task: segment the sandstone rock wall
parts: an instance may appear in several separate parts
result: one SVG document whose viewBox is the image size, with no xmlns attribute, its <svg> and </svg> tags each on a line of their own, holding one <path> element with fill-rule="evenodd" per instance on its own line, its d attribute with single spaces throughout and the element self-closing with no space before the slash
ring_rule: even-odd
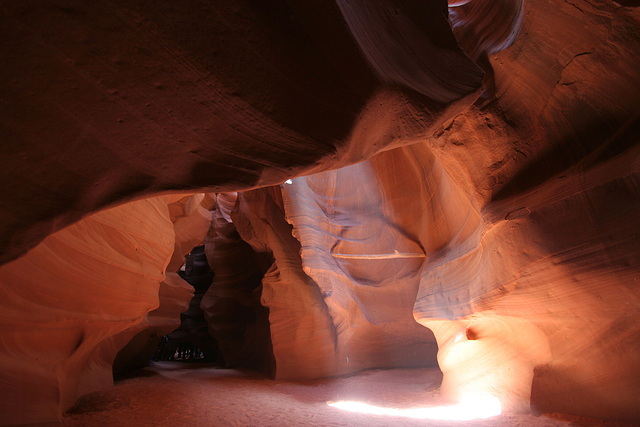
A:
<svg viewBox="0 0 640 427">
<path fill-rule="evenodd" d="M 1 316 L 0 329 L 0 373 L 2 386 L 0 403 L 3 423 L 32 423 L 53 421 L 83 394 L 112 384 L 112 364 L 117 352 L 135 333 L 125 332 L 143 320 L 148 312 L 157 308 L 160 283 L 165 279 L 165 269 L 174 247 L 174 234 L 166 203 L 158 197 L 127 204 L 94 214 L 71 226 L 53 234 L 23 257 L 0 267 Z"/>
<path fill-rule="evenodd" d="M 602 0 L 450 1 L 452 31 L 446 23 L 446 2 L 338 1 L 334 4 L 275 1 L 270 4 L 226 1 L 210 6 L 199 4 L 57 1 L 4 2 L 0 8 L 0 52 L 6 63 L 0 72 L 0 190 L 0 306 L 0 361 L 6 422 L 46 422 L 85 392 L 110 384 L 110 366 L 118 350 L 151 321 L 158 306 L 159 283 L 174 271 L 206 225 L 213 198 L 174 204 L 183 196 L 138 201 L 90 215 L 103 207 L 168 190 L 241 191 L 292 180 L 282 188 L 263 188 L 219 198 L 208 251 L 220 277 L 207 303 L 212 331 L 225 332 L 239 361 L 249 349 L 273 350 L 276 378 L 308 378 L 341 374 L 369 367 L 433 363 L 435 355 L 444 373 L 443 392 L 455 398 L 467 393 L 495 393 L 509 410 L 561 411 L 609 418 L 640 419 L 637 308 L 639 304 L 638 137 L 640 133 L 640 14 L 631 3 Z M 270 335 L 262 323 L 260 346 L 251 345 L 246 320 L 261 310 L 258 300 L 269 310 Z M 170 304 L 155 314 L 171 323 L 186 289 L 180 281 L 167 288 Z M 230 316 L 239 305 L 246 314 L 238 323 Z M 465 57 L 453 36 L 477 64 Z"/>
<path fill-rule="evenodd" d="M 208 325 L 209 333 L 216 341 L 225 365 L 229 367 L 247 367 L 257 369 L 269 374 L 273 372 L 273 363 L 267 310 L 260 305 L 261 289 L 260 283 L 265 270 L 261 269 L 260 255 L 253 251 L 249 245 L 241 239 L 230 217 L 238 197 L 237 193 L 218 194 L 217 201 L 213 214 L 213 221 L 205 242 L 205 253 L 210 266 L 215 275 L 212 284 L 202 298 L 201 307 Z"/>
<path fill-rule="evenodd" d="M 526 409 L 530 406 L 539 411 L 563 411 L 599 417 L 638 419 L 638 360 L 633 328 L 627 323 L 638 295 L 634 285 L 640 263 L 637 243 L 638 221 L 630 219 L 638 206 L 638 90 L 638 55 L 638 42 L 637 12 L 606 2 L 556 3 L 531 0 L 525 3 L 525 18 L 519 37 L 509 49 L 489 56 L 496 83 L 496 101 L 469 109 L 435 134 L 430 143 L 435 154 L 482 214 L 482 239 L 456 256 L 450 247 L 441 254 L 443 262 L 426 264 L 414 310 L 415 318 L 434 332 L 439 346 L 438 362 L 444 373 L 443 392 L 459 395 L 481 391 L 499 395 L 507 409 Z"/>
<path fill-rule="evenodd" d="M 303 271 L 300 253 L 300 244 L 292 234 L 291 225 L 286 222 L 281 190 L 278 186 L 241 193 L 238 200 L 237 212 L 232 216 L 239 234 L 257 252 L 271 255 L 262 280 L 261 303 L 269 310 L 269 322 L 275 367 L 275 379 L 307 379 L 332 376 L 336 374 L 336 332 L 317 284 Z"/>
<path fill-rule="evenodd" d="M 198 195 L 153 197 L 125 204 L 90 215 L 79 222 L 53 234 L 21 258 L 0 267 L 0 287 L 2 294 L 2 320 L 0 324 L 0 355 L 3 423 L 32 423 L 54 421 L 82 395 L 112 385 L 112 369 L 118 371 L 144 363 L 153 352 L 158 337 L 169 333 L 180 325 L 180 313 L 186 309 L 193 294 L 193 288 L 167 267 L 177 270 L 174 259 L 183 260 L 187 245 L 201 243 L 210 225 L 210 214 L 203 206 L 210 204 L 202 193 Z"/>
</svg>

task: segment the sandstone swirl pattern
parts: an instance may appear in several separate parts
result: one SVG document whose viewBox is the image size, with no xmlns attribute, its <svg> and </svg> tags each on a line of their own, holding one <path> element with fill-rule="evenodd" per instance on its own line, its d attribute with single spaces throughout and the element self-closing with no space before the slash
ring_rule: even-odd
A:
<svg viewBox="0 0 640 427">
<path fill-rule="evenodd" d="M 3 3 L 0 9 L 0 131 L 0 370 L 2 423 L 52 422 L 82 394 L 110 384 L 114 358 L 130 364 L 152 336 L 177 326 L 177 315 L 188 303 L 192 291 L 174 274 L 192 245 L 204 243 L 217 280 L 203 301 L 211 333 L 218 338 L 230 364 L 254 365 L 283 380 L 327 377 L 375 367 L 439 364 L 444 374 L 442 392 L 453 399 L 473 392 L 497 395 L 507 410 L 556 411 L 607 418 L 640 420 L 639 243 L 640 15 L 633 3 L 604 0 L 463 0 L 439 1 L 246 2 L 223 0 L 213 5 L 196 1 L 135 3 L 36 0 Z"/>
</svg>

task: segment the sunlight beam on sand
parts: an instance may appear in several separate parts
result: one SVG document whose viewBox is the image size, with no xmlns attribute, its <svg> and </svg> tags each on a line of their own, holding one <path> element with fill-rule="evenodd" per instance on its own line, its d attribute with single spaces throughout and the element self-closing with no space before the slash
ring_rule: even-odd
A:
<svg viewBox="0 0 640 427">
<path fill-rule="evenodd" d="M 404 417 L 418 419 L 444 420 L 463 421 L 493 417 L 501 414 L 501 405 L 499 400 L 495 396 L 480 395 L 466 396 L 460 403 L 453 405 L 431 407 L 397 408 L 381 407 L 358 401 L 348 401 L 328 402 L 329 406 L 343 410 L 365 414 Z"/>
</svg>

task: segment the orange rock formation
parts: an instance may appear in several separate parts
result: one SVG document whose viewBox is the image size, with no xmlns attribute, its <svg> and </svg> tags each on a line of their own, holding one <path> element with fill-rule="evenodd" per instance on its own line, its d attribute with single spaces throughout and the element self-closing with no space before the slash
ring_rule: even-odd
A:
<svg viewBox="0 0 640 427">
<path fill-rule="evenodd" d="M 112 365 L 131 363 L 152 340 L 176 327 L 193 291 L 176 274 L 190 248 L 203 243 L 216 277 L 201 305 L 228 363 L 258 367 L 281 379 L 321 378 L 381 367 L 439 366 L 443 373 L 442 393 L 455 400 L 469 394 L 494 394 L 507 410 L 557 412 L 623 420 L 640 420 L 640 330 L 636 322 L 640 299 L 640 176 L 640 13 L 633 1 L 485 0 L 433 1 L 237 2 L 96 2 L 33 0 L 0 5 L 0 130 L 1 207 L 0 212 L 0 413 L 4 424 L 53 421 L 83 394 L 111 384 Z"/>
</svg>

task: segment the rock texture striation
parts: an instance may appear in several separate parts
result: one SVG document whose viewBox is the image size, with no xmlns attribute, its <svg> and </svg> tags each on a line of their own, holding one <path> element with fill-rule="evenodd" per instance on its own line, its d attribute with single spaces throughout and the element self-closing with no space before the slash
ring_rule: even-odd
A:
<svg viewBox="0 0 640 427">
<path fill-rule="evenodd" d="M 640 330 L 636 324 L 640 300 L 640 174 L 640 12 L 634 3 L 603 0 L 470 0 L 411 3 L 398 1 L 272 2 L 123 2 L 42 1 L 4 2 L 0 7 L 0 51 L 5 63 L 0 72 L 0 190 L 0 370 L 2 423 L 53 421 L 82 394 L 111 383 L 111 366 L 119 350 L 124 361 L 149 341 L 151 327 L 172 328 L 192 293 L 175 273 L 193 246 L 203 243 L 216 277 L 201 305 L 228 364 L 257 366 L 280 379 L 304 379 L 341 375 L 369 368 L 438 365 L 443 373 L 442 394 L 452 400 L 479 393 L 497 396 L 506 410 L 554 412 L 637 421 L 640 417 Z"/>
<path fill-rule="evenodd" d="M 1 315 L 0 340 L 2 397 L 1 401 L 2 423 L 33 423 L 50 421 L 74 404 L 80 395 L 112 384 L 112 365 L 117 352 L 138 332 L 133 326 L 145 321 L 147 313 L 158 307 L 160 283 L 165 279 L 164 271 L 174 247 L 174 234 L 166 203 L 160 198 L 139 201 L 94 214 L 71 226 L 53 234 L 26 255 L 0 268 Z M 185 290 L 174 284 L 173 296 L 184 295 Z"/>
</svg>

